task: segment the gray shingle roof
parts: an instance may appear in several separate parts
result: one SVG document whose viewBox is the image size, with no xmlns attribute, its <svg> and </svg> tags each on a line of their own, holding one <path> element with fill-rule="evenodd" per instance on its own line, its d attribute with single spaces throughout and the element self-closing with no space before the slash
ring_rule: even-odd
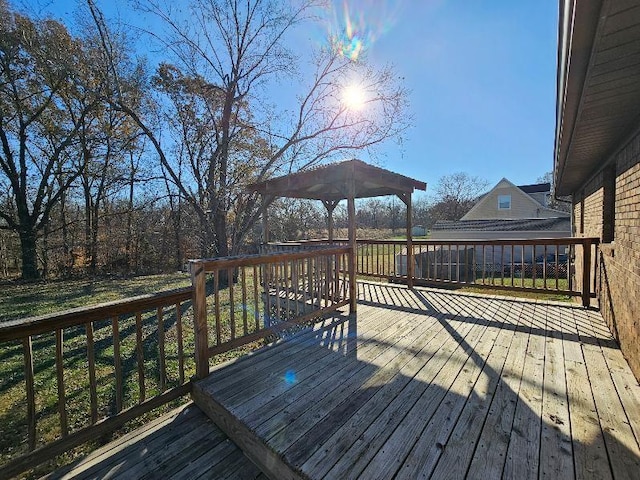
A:
<svg viewBox="0 0 640 480">
<path fill-rule="evenodd" d="M 495 220 L 438 221 L 432 226 L 432 230 L 441 231 L 459 230 L 482 231 L 570 231 L 570 217 L 558 217 L 556 218 L 529 219 Z"/>
</svg>

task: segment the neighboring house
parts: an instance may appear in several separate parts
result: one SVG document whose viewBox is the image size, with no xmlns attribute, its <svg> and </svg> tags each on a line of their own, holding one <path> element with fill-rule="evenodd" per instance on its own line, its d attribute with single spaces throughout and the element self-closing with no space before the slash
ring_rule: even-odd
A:
<svg viewBox="0 0 640 480">
<path fill-rule="evenodd" d="M 547 207 L 551 188 L 549 183 L 536 184 L 532 185 L 516 186 L 504 177 L 489 192 L 482 196 L 474 206 L 460 220 L 464 221 L 469 220 L 527 219 L 565 217 L 570 215 Z"/>
<path fill-rule="evenodd" d="M 471 210 L 458 221 L 438 221 L 431 228 L 430 240 L 489 240 L 562 238 L 571 236 L 571 222 L 569 213 L 552 209 L 547 206 L 550 198 L 550 183 L 516 186 L 504 177 L 500 182 L 478 200 Z M 452 257 L 455 264 L 465 264 L 464 269 L 473 269 L 476 265 L 470 265 L 468 259 L 479 258 L 473 251 L 479 252 L 483 262 L 501 270 L 503 265 L 515 262 L 533 263 L 537 257 L 556 250 L 555 246 L 538 245 L 535 249 L 530 246 L 512 249 L 495 246 L 489 251 L 479 245 L 446 247 L 442 252 L 439 248 L 429 253 L 422 253 L 415 256 L 414 270 L 417 276 L 425 276 L 423 271 L 436 272 L 433 277 L 444 280 L 458 280 L 452 276 L 451 269 L 437 270 L 445 255 L 447 264 Z M 396 255 L 396 268 L 400 275 L 406 274 L 406 252 Z M 560 246 L 556 252 L 564 258 L 567 253 L 567 246 Z M 453 271 L 459 271 L 457 267 Z"/>
<path fill-rule="evenodd" d="M 640 309 L 638 296 L 640 287 L 640 0 L 618 1 L 587 1 L 561 0 L 560 12 L 558 58 L 557 116 L 554 175 L 557 195 L 572 195 L 575 236 L 598 237 L 601 241 L 596 283 L 600 310 L 636 376 L 640 380 Z M 577 261 L 577 275 L 581 275 L 582 267 Z"/>
<path fill-rule="evenodd" d="M 469 212 L 458 221 L 437 221 L 431 229 L 431 240 L 471 240 L 549 238 L 568 237 L 571 233 L 570 214 L 552 209 L 547 207 L 550 194 L 550 183 L 520 186 L 515 185 L 504 177 L 497 185 L 479 199 Z"/>
</svg>

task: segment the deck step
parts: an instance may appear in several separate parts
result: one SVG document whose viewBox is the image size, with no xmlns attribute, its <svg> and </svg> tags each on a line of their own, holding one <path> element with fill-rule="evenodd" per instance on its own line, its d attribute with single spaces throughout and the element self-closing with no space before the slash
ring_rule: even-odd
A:
<svg viewBox="0 0 640 480">
<path fill-rule="evenodd" d="M 244 480 L 249 479 L 266 480 L 265 476 L 219 428 L 194 403 L 190 402 L 99 448 L 83 458 L 44 477 L 44 479 L 135 478 L 142 479 L 165 478 L 180 479 L 199 478 Z"/>
</svg>

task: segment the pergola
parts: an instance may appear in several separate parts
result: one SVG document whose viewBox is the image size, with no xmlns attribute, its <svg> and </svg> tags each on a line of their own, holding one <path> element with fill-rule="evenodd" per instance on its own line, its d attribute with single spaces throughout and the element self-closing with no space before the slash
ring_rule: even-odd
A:
<svg viewBox="0 0 640 480">
<path fill-rule="evenodd" d="M 321 166 L 311 170 L 291 174 L 263 181 L 249 186 L 249 190 L 258 192 L 262 198 L 263 242 L 269 241 L 268 221 L 268 207 L 277 197 L 284 197 L 321 200 L 328 212 L 328 238 L 331 243 L 334 239 L 334 229 L 333 212 L 340 200 L 347 200 L 348 210 L 348 236 L 350 252 L 348 261 L 350 294 L 350 311 L 355 314 L 357 293 L 355 277 L 356 243 L 355 199 L 391 195 L 396 195 L 406 206 L 407 266 L 407 284 L 412 287 L 413 271 L 412 244 L 412 206 L 411 195 L 415 189 L 426 190 L 426 183 L 368 164 L 360 160 L 355 159 Z"/>
</svg>

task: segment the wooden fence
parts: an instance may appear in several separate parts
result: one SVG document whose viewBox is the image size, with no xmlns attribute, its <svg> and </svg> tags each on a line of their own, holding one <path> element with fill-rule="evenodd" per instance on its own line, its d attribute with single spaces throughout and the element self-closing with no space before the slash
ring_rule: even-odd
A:
<svg viewBox="0 0 640 480">
<path fill-rule="evenodd" d="M 192 261 L 190 266 L 194 291 L 194 318 L 196 333 L 196 361 L 197 377 L 202 378 L 208 374 L 210 357 L 275 334 L 333 311 L 349 303 L 349 289 L 347 271 L 349 248 L 337 247 L 260 255 Z M 208 308 L 205 292 L 208 277 L 212 277 L 213 291 L 213 308 Z M 224 299 L 220 295 L 221 287 L 229 283 Z M 228 282 L 233 277 L 236 282 Z M 212 312 L 212 319 L 207 313 Z"/>
<path fill-rule="evenodd" d="M 21 453 L 0 468 L 0 478 L 10 477 L 90 440 L 95 439 L 118 428 L 128 421 L 190 392 L 190 383 L 185 374 L 185 365 L 189 360 L 186 352 L 182 316 L 191 303 L 191 287 L 152 295 L 147 295 L 86 308 L 79 308 L 56 314 L 0 323 L 0 345 L 6 360 L 16 358 L 22 349 L 22 372 L 16 370 L 13 384 L 3 384 L 3 395 L 9 395 L 9 389 L 24 391 L 24 412 L 16 411 L 13 420 L 23 417 L 26 428 L 24 444 L 15 446 L 15 453 Z M 171 372 L 166 360 L 171 353 Z M 51 427 L 52 422 L 59 424 L 57 430 Z M 25 389 L 18 386 L 21 377 Z M 19 421 L 13 428 L 22 428 Z M 52 440 L 52 431 L 59 432 Z M 153 379 L 149 375 L 150 370 L 154 371 Z M 171 345 L 166 344 L 170 335 Z M 148 368 L 151 361 L 155 368 Z M 39 435 L 46 429 L 46 435 Z"/>
</svg>

